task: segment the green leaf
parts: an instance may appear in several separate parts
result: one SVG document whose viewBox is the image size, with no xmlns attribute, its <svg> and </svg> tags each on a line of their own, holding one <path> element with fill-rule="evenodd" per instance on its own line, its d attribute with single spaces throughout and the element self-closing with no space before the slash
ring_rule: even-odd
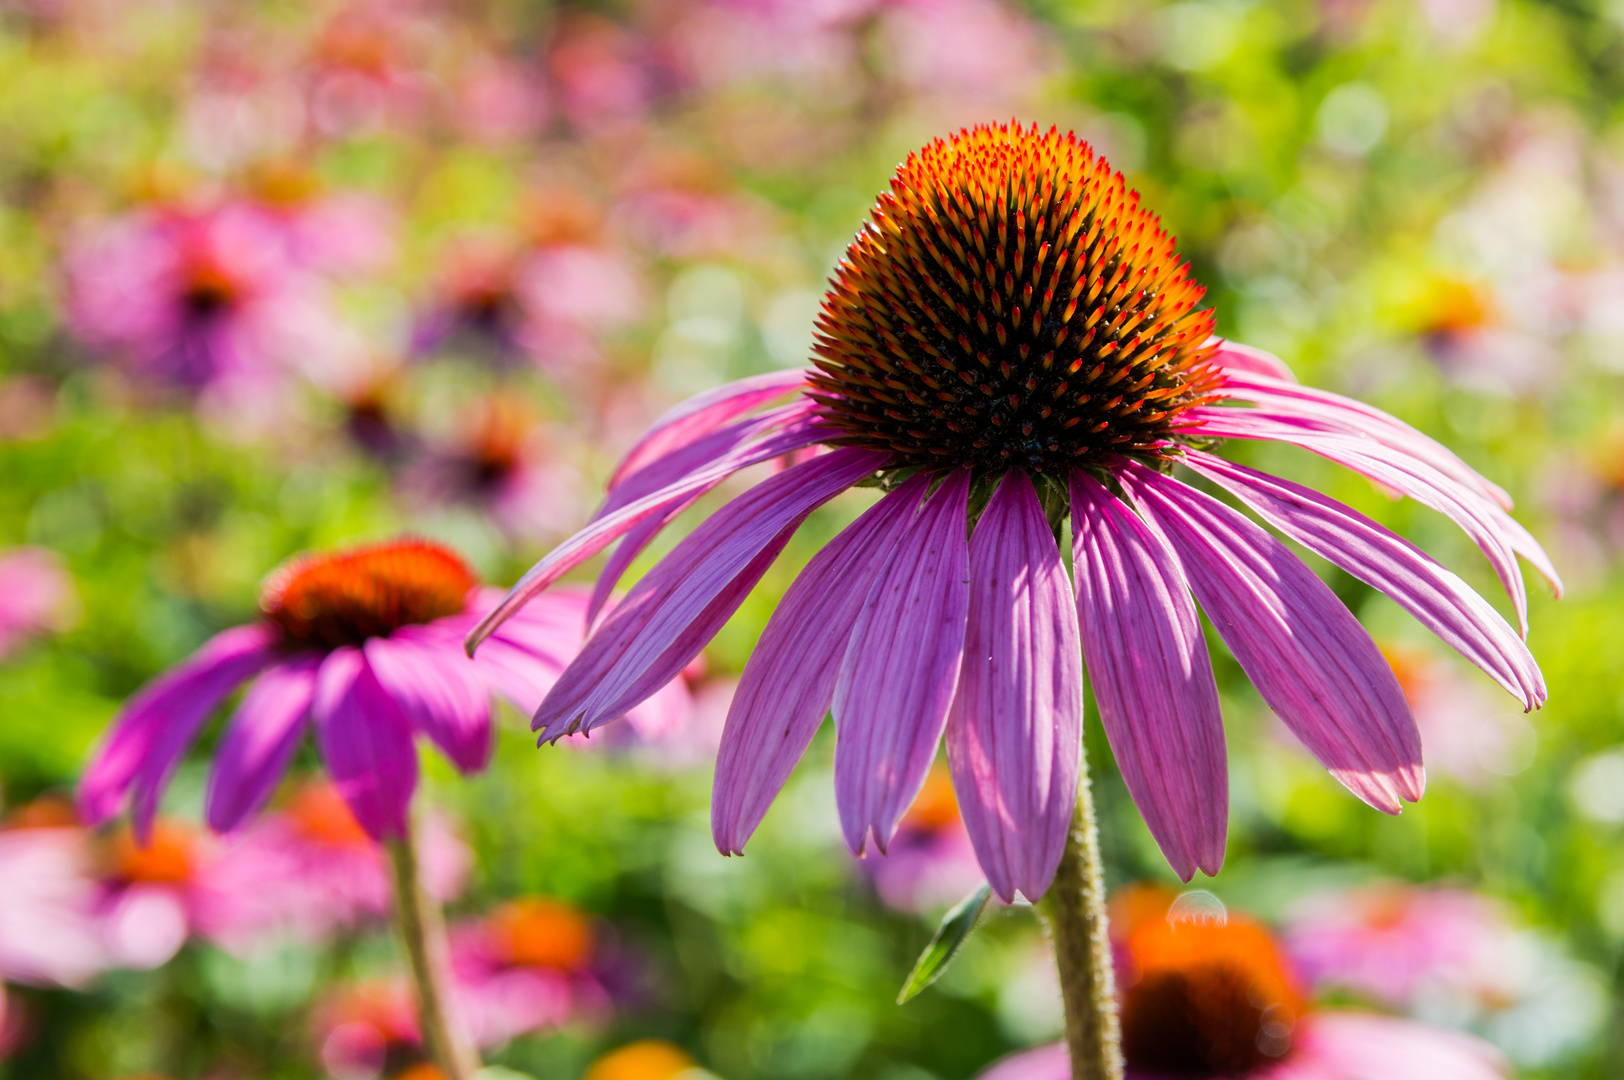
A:
<svg viewBox="0 0 1624 1080">
<path fill-rule="evenodd" d="M 920 956 L 897 998 L 898 1005 L 905 1003 L 920 993 L 938 979 L 969 936 L 991 895 L 990 884 L 983 883 L 978 889 L 960 902 L 947 913 L 927 947 Z"/>
</svg>

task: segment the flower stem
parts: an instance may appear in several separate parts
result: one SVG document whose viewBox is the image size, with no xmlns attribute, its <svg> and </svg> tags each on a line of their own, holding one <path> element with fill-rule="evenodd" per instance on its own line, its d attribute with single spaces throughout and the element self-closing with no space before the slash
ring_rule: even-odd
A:
<svg viewBox="0 0 1624 1080">
<path fill-rule="evenodd" d="M 1124 1069 L 1096 818 L 1085 756 L 1082 763 L 1077 805 L 1054 883 L 1036 906 L 1048 926 L 1054 947 L 1064 1008 L 1065 1036 L 1070 1055 L 1072 1080 L 1122 1080 Z"/>
<path fill-rule="evenodd" d="M 427 895 L 422 885 L 415 843 L 410 828 L 403 836 L 385 842 L 393 873 L 396 918 L 409 959 L 416 996 L 419 1024 L 427 1054 L 449 1080 L 470 1080 L 480 1068 L 478 1053 L 449 1010 L 448 947 L 443 918 L 437 903 Z"/>
</svg>

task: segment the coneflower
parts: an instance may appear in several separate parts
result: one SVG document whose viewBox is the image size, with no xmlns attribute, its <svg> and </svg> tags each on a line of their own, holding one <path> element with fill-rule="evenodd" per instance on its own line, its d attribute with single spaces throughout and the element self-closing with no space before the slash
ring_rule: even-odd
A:
<svg viewBox="0 0 1624 1080">
<path fill-rule="evenodd" d="M 978 128 L 932 144 L 904 161 L 835 272 L 817 324 L 815 370 L 760 376 L 694 398 L 661 419 L 620 465 L 596 520 L 534 567 L 469 638 L 470 648 L 568 570 L 623 537 L 597 590 L 600 601 L 637 553 L 683 509 L 739 468 L 817 446 L 827 450 L 768 478 L 714 513 L 639 582 L 601 624 L 534 714 L 547 741 L 618 718 L 681 670 L 724 624 L 809 512 L 854 485 L 879 486 L 884 497 L 814 557 L 780 602 L 742 676 L 720 747 L 712 809 L 719 850 L 739 853 L 825 717 L 833 711 L 837 803 L 849 847 L 884 849 L 925 780 L 944 734 L 956 795 L 982 867 L 999 897 L 1044 898 L 1070 845 L 1066 872 L 1045 905 L 1055 922 L 1078 1075 L 1115 1074 L 1110 974 L 1080 739 L 1085 660 L 1106 731 L 1127 786 L 1180 877 L 1220 868 L 1226 835 L 1227 774 L 1219 700 L 1195 605 L 1198 601 L 1268 704 L 1342 784 L 1389 814 L 1423 793 L 1417 728 L 1391 667 L 1340 599 L 1275 537 L 1239 511 L 1171 475 L 1181 464 L 1232 493 L 1270 525 L 1391 597 L 1532 709 L 1546 697 L 1541 675 L 1518 633 L 1460 579 L 1385 527 L 1304 487 L 1216 458 L 1209 449 L 1220 438 L 1289 441 L 1447 513 L 1483 548 L 1526 624 L 1519 553 L 1557 582 L 1541 548 L 1507 513 L 1507 497 L 1446 449 L 1392 417 L 1344 397 L 1302 387 L 1269 355 L 1212 338 L 1213 317 L 1168 235 L 1107 163 L 1074 136 L 1012 126 Z M 1074 572 L 1069 579 L 1057 540 L 1070 513 Z"/>
</svg>

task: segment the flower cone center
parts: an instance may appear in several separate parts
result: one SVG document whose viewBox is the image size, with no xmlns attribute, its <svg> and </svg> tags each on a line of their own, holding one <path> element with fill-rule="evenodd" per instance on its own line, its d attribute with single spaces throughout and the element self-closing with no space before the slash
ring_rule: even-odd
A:
<svg viewBox="0 0 1624 1080">
<path fill-rule="evenodd" d="M 1290 1051 L 1292 1031 L 1304 1006 L 1269 935 L 1260 927 L 1242 920 L 1224 925 L 1170 924 L 1159 920 L 1134 931 L 1128 946 L 1133 963 L 1132 979 L 1123 996 L 1121 1017 L 1124 1055 L 1131 1068 L 1168 1076 L 1241 1076 L 1284 1056 Z"/>
<path fill-rule="evenodd" d="M 1210 399 L 1219 376 L 1209 363 L 1212 313 L 1194 308 L 1204 292 L 1174 253 L 1174 242 L 1105 160 L 1070 134 L 1000 126 L 977 128 L 923 148 L 901 166 L 837 269 L 818 321 L 812 394 L 840 435 L 829 441 L 895 453 L 900 464 L 936 470 L 964 465 L 1001 471 L 1015 465 L 1058 474 L 1121 454 L 1155 459 L 1165 452 L 1178 411 Z"/>
<path fill-rule="evenodd" d="M 463 561 L 449 549 L 429 541 L 410 540 L 295 558 L 271 575 L 261 592 L 261 610 L 280 628 L 289 644 L 330 648 L 361 644 L 372 637 L 383 637 L 404 626 L 427 623 L 462 612 L 477 579 Z"/>
</svg>

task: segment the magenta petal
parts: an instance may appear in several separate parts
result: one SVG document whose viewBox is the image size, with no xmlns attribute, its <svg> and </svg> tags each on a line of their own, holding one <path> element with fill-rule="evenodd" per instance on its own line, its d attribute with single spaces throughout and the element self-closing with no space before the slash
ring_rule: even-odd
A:
<svg viewBox="0 0 1624 1080">
<path fill-rule="evenodd" d="M 1215 341 L 1219 345 L 1210 362 L 1224 369 L 1227 375 L 1252 374 L 1278 379 L 1292 384 L 1296 384 L 1296 376 L 1283 360 L 1261 349 L 1221 339 L 1210 339 L 1209 344 Z"/>
<path fill-rule="evenodd" d="M 125 705 L 95 752 L 79 783 L 78 809 L 86 821 L 95 825 L 117 815 L 126 793 L 133 795 L 136 831 L 146 837 L 160 796 L 174 768 L 212 710 L 237 686 L 260 671 L 275 659 L 276 631 L 257 623 L 230 629 L 215 636 L 189 658 L 146 686 Z"/>
<path fill-rule="evenodd" d="M 409 804 L 416 786 L 418 767 L 411 724 L 405 712 L 379 683 L 361 650 L 346 646 L 330 653 L 319 669 L 312 707 L 317 742 L 334 784 L 367 834 L 378 840 L 405 835 Z"/>
<path fill-rule="evenodd" d="M 586 615 L 588 626 L 596 625 L 600 613 L 621 579 L 640 553 L 675 519 L 710 489 L 673 503 L 641 522 L 623 536 L 594 584 Z"/>
<path fill-rule="evenodd" d="M 733 445 L 724 453 L 712 456 L 697 467 L 673 477 L 670 483 L 617 504 L 616 509 L 606 511 L 532 567 L 469 635 L 465 646 L 471 651 L 534 596 L 644 520 L 675 503 L 707 490 L 736 471 L 818 442 L 825 434 L 807 415 L 780 431 Z M 672 455 L 675 459 L 702 448 L 703 440 Z M 630 482 L 615 493 L 617 498 L 639 488 Z M 648 473 L 665 466 L 669 458 L 643 471 Z"/>
<path fill-rule="evenodd" d="M 831 708 L 836 725 L 835 774 L 837 802 L 846 839 L 853 852 L 861 855 L 870 834 L 883 854 L 901 816 L 920 791 L 936 752 L 958 684 L 968 617 L 969 544 L 966 537 L 970 470 L 961 468 L 946 478 L 898 538 L 892 553 L 869 587 L 842 660 Z"/>
<path fill-rule="evenodd" d="M 743 848 L 812 740 L 830 706 L 848 640 L 877 568 L 893 549 L 900 532 L 909 525 L 930 480 L 919 473 L 888 494 L 816 554 L 784 594 L 747 663 L 729 709 L 718 752 L 713 790 L 712 825 L 716 847 L 725 854 L 742 854 Z"/>
<path fill-rule="evenodd" d="M 314 692 L 316 671 L 320 663 L 320 656 L 302 655 L 275 665 L 261 675 L 245 694 L 214 755 L 206 801 L 207 824 L 217 832 L 229 832 L 261 809 L 274 791 L 303 735 Z"/>
<path fill-rule="evenodd" d="M 1266 372 L 1229 372 L 1222 391 L 1231 399 L 1246 401 L 1343 433 L 1369 438 L 1424 461 L 1441 472 L 1506 509 L 1513 507 L 1509 494 L 1470 467 L 1447 447 L 1388 413 L 1360 401 L 1320 389 L 1301 386 L 1292 379 L 1270 378 Z"/>
<path fill-rule="evenodd" d="M 425 627 L 404 627 L 387 639 L 375 638 L 366 642 L 364 649 L 369 667 L 386 693 L 401 707 L 416 729 L 424 733 L 465 773 L 482 770 L 489 761 L 493 740 L 490 696 L 472 661 L 461 653 L 452 637 Z"/>
<path fill-rule="evenodd" d="M 1448 476 L 1422 460 L 1368 438 L 1314 428 L 1257 410 L 1200 408 L 1190 409 L 1186 415 L 1201 423 L 1201 435 L 1288 442 L 1321 455 L 1447 515 L 1459 525 L 1486 556 L 1513 602 L 1523 634 L 1527 631 L 1527 595 L 1517 562 L 1516 532 L 1505 527 L 1513 519 L 1487 497 Z"/>
<path fill-rule="evenodd" d="M 1216 875 L 1223 861 L 1227 828 L 1228 790 L 1227 760 L 1217 688 L 1196 610 L 1175 553 L 1125 505 L 1085 472 L 1076 472 L 1071 480 L 1074 567 L 1083 649 L 1102 721 L 1126 786 L 1173 870 L 1187 882 L 1197 868 Z"/>
<path fill-rule="evenodd" d="M 945 731 L 955 794 L 978 860 L 992 889 L 1008 904 L 1018 891 L 1031 901 L 1045 894 L 1058 866 L 1077 801 L 1083 703 L 1083 668 L 1076 608 L 1064 562 L 1033 484 L 1022 469 L 1007 472 L 978 520 L 969 544 L 969 598 L 961 671 Z"/>
<path fill-rule="evenodd" d="M 1397 814 L 1402 800 L 1415 801 L 1425 788 L 1419 732 L 1394 672 L 1359 623 L 1331 590 L 1282 544 L 1238 512 L 1207 495 L 1133 462 L 1117 474 L 1149 524 L 1170 543 L 1200 604 L 1265 701 L 1337 780 L 1374 808 Z"/>
<path fill-rule="evenodd" d="M 1416 547 L 1365 516 L 1307 488 L 1194 450 L 1185 452 L 1190 467 L 1225 487 L 1272 525 L 1316 553 L 1385 594 L 1531 708 L 1543 704 L 1547 693 L 1537 664 L 1521 638 L 1489 604 L 1460 579 Z"/>
<path fill-rule="evenodd" d="M 608 487 L 612 491 L 624 480 L 657 459 L 710 433 L 729 421 L 797 389 L 804 383 L 808 370 L 798 369 L 758 375 L 735 381 L 685 400 L 661 415 L 625 456 L 609 480 Z"/>
<path fill-rule="evenodd" d="M 793 467 L 766 480 L 720 509 L 688 536 L 618 604 L 543 701 L 531 724 L 548 741 L 619 717 L 678 675 L 731 615 L 810 511 L 886 463 L 886 455 L 846 447 Z"/>
</svg>

